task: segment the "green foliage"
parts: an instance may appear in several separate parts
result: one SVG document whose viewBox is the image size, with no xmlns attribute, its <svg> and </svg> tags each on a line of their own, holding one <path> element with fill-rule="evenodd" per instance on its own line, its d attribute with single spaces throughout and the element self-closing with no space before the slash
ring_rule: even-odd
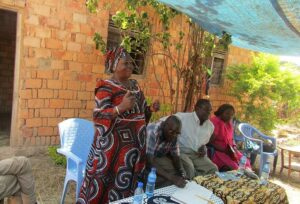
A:
<svg viewBox="0 0 300 204">
<path fill-rule="evenodd" d="M 300 87 L 299 74 L 292 73 L 290 70 L 284 70 L 280 68 L 280 64 L 278 58 L 270 55 L 260 54 L 258 56 L 254 57 L 252 65 L 243 65 L 245 64 L 231 66 L 227 68 L 227 77 L 232 83 L 231 93 L 241 103 L 242 111 L 239 115 L 243 121 L 247 121 L 258 127 L 267 133 L 274 128 L 276 124 L 282 122 L 282 111 L 289 115 L 299 109 L 300 105 Z"/>
<path fill-rule="evenodd" d="M 48 153 L 50 157 L 54 162 L 56 165 L 60 165 L 61 166 L 66 167 L 66 158 L 63 156 L 57 153 L 57 151 L 58 147 L 56 146 L 49 146 L 48 149 Z"/>
<path fill-rule="evenodd" d="M 94 34 L 94 38 L 93 39 L 95 43 L 96 47 L 96 49 L 101 51 L 103 53 L 107 52 L 106 51 L 106 44 L 103 39 L 101 35 L 97 32 Z"/>
<path fill-rule="evenodd" d="M 160 110 L 157 112 L 152 113 L 152 115 L 150 121 L 150 122 L 154 122 L 159 120 L 161 118 L 165 116 L 170 115 L 170 114 L 172 110 L 172 106 L 169 104 L 160 104 Z M 152 100 L 150 98 L 146 98 L 147 104 L 150 105 L 152 104 Z"/>
</svg>

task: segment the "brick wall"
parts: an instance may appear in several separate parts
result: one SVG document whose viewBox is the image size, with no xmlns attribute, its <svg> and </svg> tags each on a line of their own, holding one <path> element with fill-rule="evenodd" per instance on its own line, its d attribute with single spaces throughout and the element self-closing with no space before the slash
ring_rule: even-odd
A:
<svg viewBox="0 0 300 204">
<path fill-rule="evenodd" d="M 95 48 L 93 40 L 93 34 L 96 31 L 106 38 L 108 25 L 109 11 L 103 10 L 98 14 L 89 14 L 85 6 L 85 0 L 27 0 L 25 4 L 18 6 L 23 15 L 20 51 L 21 55 L 19 72 L 20 78 L 18 108 L 18 112 L 16 120 L 17 126 L 17 134 L 18 140 L 17 145 L 44 145 L 59 144 L 59 139 L 57 127 L 58 123 L 68 118 L 75 117 L 90 119 L 92 118 L 92 110 L 94 106 L 94 87 L 97 78 L 105 78 L 110 77 L 104 74 L 104 58 Z M 161 92 L 156 81 L 154 73 L 154 67 L 148 63 L 145 75 L 136 77 L 138 80 L 146 96 L 153 99 L 161 98 Z M 165 82 L 166 78 L 165 70 L 161 68 L 162 64 L 162 60 L 158 56 L 155 62 L 155 70 L 159 76 L 159 80 Z M 224 87 L 213 87 L 216 97 L 212 96 L 212 100 L 224 101 L 232 99 L 225 95 L 218 96 L 219 93 L 225 93 Z M 169 93 L 167 83 L 162 84 L 167 96 Z M 10 3 L 10 7 L 16 7 L 16 1 L 6 1 L 15 3 Z M 230 53 L 228 61 L 232 63 L 234 58 Z M 122 5 L 120 3 L 112 6 L 118 6 Z M 100 4 L 104 4 L 104 1 L 99 1 Z M 172 32 L 176 33 L 175 28 Z M 234 50 L 238 48 L 230 48 Z"/>
<path fill-rule="evenodd" d="M 221 105 L 225 103 L 229 103 L 233 105 L 236 109 L 236 111 L 240 111 L 239 104 L 237 100 L 237 99 L 231 96 L 229 96 L 230 88 L 230 83 L 229 81 L 225 79 L 221 85 L 217 86 L 215 85 L 210 88 L 210 100 L 212 101 L 213 109 L 214 110 L 215 110 Z M 227 67 L 231 65 L 238 64 L 247 64 L 251 63 L 252 57 L 254 53 L 246 49 L 238 48 L 239 47 L 230 46 L 229 49 L 227 58 L 226 63 Z M 226 72 L 226 66 L 223 75 L 223 79 L 224 79 Z"/>
<path fill-rule="evenodd" d="M 0 9 L 0 113 L 11 113 L 12 105 L 13 82 L 14 70 L 15 43 L 16 35 L 16 25 L 16 13 Z"/>
</svg>

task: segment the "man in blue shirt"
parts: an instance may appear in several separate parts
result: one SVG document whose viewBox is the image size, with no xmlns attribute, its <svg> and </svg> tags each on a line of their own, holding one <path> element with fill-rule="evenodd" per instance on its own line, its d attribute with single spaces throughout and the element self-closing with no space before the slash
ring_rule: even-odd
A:
<svg viewBox="0 0 300 204">
<path fill-rule="evenodd" d="M 168 117 L 165 121 L 160 121 L 156 123 L 152 123 L 148 124 L 147 129 L 147 140 L 146 151 L 148 163 L 148 167 L 155 167 L 157 170 L 157 186 L 160 187 L 176 184 L 175 185 L 179 187 L 184 187 L 186 183 L 185 178 L 185 174 L 179 155 L 180 157 L 179 147 L 177 141 L 177 137 L 181 131 L 181 121 L 175 116 L 173 115 Z"/>
</svg>

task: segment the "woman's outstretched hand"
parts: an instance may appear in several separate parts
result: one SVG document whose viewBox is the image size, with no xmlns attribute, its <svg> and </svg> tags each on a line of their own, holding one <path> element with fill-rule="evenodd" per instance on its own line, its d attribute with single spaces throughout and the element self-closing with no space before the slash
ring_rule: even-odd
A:
<svg viewBox="0 0 300 204">
<path fill-rule="evenodd" d="M 160 110 L 160 104 L 159 100 L 156 100 L 151 104 L 150 109 L 152 112 L 156 112 Z"/>
</svg>

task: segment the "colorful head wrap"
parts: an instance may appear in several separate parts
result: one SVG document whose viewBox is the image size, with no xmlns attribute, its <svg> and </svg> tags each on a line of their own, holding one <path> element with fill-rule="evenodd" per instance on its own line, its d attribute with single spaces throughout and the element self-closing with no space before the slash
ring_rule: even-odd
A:
<svg viewBox="0 0 300 204">
<path fill-rule="evenodd" d="M 126 56 L 130 56 L 128 52 L 122 47 L 116 47 L 118 48 L 114 48 L 108 51 L 105 56 L 106 56 L 105 65 L 106 70 L 107 70 L 112 73 L 114 72 L 118 63 L 121 58 L 125 58 Z"/>
</svg>

